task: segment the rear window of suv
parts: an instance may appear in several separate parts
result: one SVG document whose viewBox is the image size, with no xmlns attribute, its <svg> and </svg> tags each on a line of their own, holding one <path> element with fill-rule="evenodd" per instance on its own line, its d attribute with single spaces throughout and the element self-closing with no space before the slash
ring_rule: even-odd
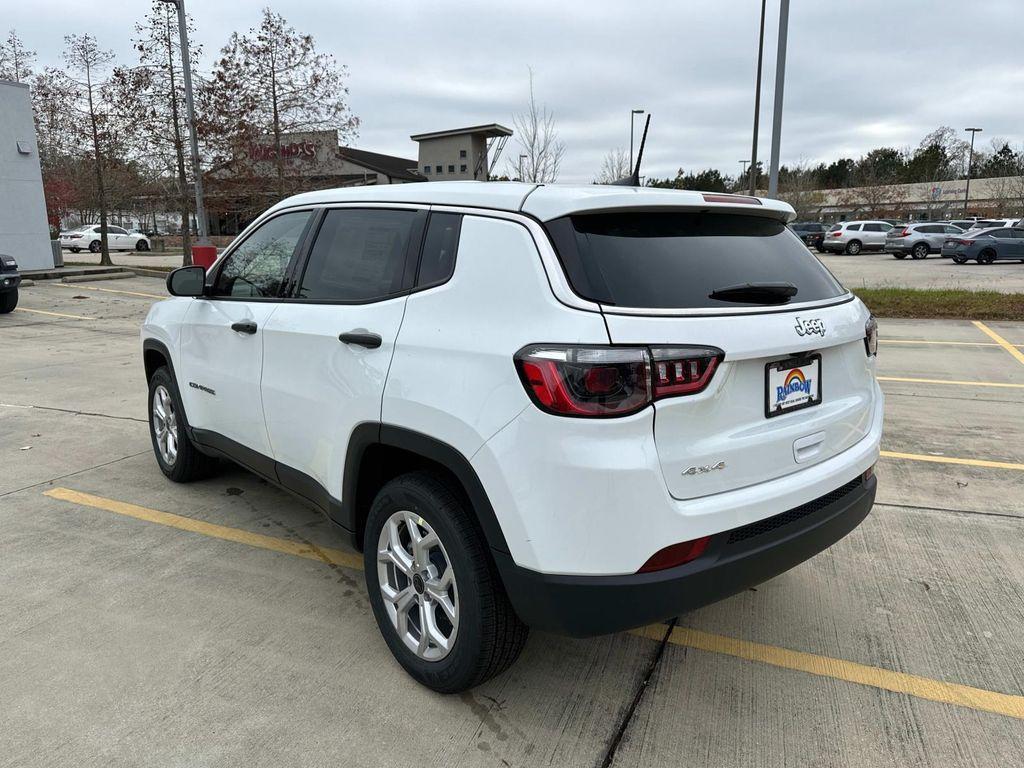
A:
<svg viewBox="0 0 1024 768">
<path fill-rule="evenodd" d="M 795 303 L 838 298 L 846 292 L 783 222 L 763 217 L 735 214 L 692 212 L 627 212 L 568 216 L 552 221 L 547 225 L 571 285 L 578 295 L 601 303 L 623 307 L 678 309 L 729 308 L 758 305 L 709 298 L 714 291 L 747 283 L 792 283 L 798 291 L 791 301 Z"/>
</svg>

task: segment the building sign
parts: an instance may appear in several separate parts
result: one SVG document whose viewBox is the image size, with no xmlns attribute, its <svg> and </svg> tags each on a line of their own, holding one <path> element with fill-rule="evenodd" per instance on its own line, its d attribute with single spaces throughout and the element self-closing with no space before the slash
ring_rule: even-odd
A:
<svg viewBox="0 0 1024 768">
<path fill-rule="evenodd" d="M 281 156 L 285 158 L 312 159 L 316 157 L 316 145 L 311 141 L 302 141 L 281 145 Z M 270 161 L 276 159 L 276 150 L 274 144 L 260 144 L 250 143 L 248 150 L 249 159 L 253 161 Z"/>
</svg>

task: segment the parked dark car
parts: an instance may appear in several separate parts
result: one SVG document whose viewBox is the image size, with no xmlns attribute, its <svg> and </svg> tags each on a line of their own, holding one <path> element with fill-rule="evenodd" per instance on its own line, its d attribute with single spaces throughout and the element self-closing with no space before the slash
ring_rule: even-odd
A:
<svg viewBox="0 0 1024 768">
<path fill-rule="evenodd" d="M 13 257 L 0 254 L 0 314 L 12 312 L 17 306 L 19 295 L 18 289 L 21 279 L 16 261 Z"/>
<path fill-rule="evenodd" d="M 944 244 L 943 249 L 951 248 L 953 261 L 959 265 L 973 259 L 980 264 L 987 264 L 999 260 L 1018 260 L 1024 262 L 1024 227 L 1006 227 L 981 230 L 972 230 Z"/>
<path fill-rule="evenodd" d="M 827 225 L 817 222 L 795 222 L 789 225 L 790 229 L 800 237 L 809 248 L 815 248 L 818 252 L 823 252 L 822 243 L 826 232 L 828 228 Z"/>
</svg>

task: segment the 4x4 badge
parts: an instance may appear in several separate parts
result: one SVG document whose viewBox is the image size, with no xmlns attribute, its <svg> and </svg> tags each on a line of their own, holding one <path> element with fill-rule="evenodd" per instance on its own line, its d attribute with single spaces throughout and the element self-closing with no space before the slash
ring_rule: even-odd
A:
<svg viewBox="0 0 1024 768">
<path fill-rule="evenodd" d="M 815 334 L 824 337 L 826 333 L 824 322 L 818 318 L 813 318 L 802 321 L 798 316 L 796 319 L 795 330 L 799 336 L 811 335 Z"/>
</svg>

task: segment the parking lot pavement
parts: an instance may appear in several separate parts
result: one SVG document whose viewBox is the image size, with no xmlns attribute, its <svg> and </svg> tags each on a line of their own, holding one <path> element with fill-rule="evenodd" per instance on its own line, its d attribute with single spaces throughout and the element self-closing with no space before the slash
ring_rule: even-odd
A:
<svg viewBox="0 0 1024 768">
<path fill-rule="evenodd" d="M 927 289 L 991 290 L 1006 293 L 1024 293 L 1024 263 L 1006 261 L 981 266 L 974 262 L 958 265 L 935 254 L 924 260 L 896 259 L 890 254 L 879 252 L 863 252 L 857 256 L 815 253 L 821 262 L 847 287 L 854 291 L 859 288 L 874 288 L 897 287 Z"/>
<path fill-rule="evenodd" d="M 181 251 L 156 252 L 112 251 L 110 255 L 111 259 L 116 266 L 127 266 L 157 268 L 176 267 L 181 266 L 183 255 Z M 65 263 L 100 265 L 100 254 L 86 251 L 75 254 L 65 250 L 63 256 Z"/>
<path fill-rule="evenodd" d="M 41 282 L 23 291 L 23 310 L 0 318 L 4 357 L 0 372 L 0 702 L 0 765 L 477 765 L 481 766 L 728 765 L 944 766 L 1017 764 L 1024 745 L 1024 410 L 1024 364 L 971 321 L 883 321 L 879 374 L 888 400 L 877 507 L 861 527 L 830 550 L 762 586 L 679 618 L 678 623 L 580 642 L 535 632 L 513 669 L 469 694 L 445 698 L 422 689 L 405 676 L 384 647 L 366 603 L 358 559 L 344 551 L 324 519 L 245 471 L 234 469 L 187 487 L 166 482 L 150 455 L 137 327 L 151 302 L 164 293 L 162 280 L 138 278 L 70 286 Z M 983 323 L 1008 345 L 1024 345 L 1024 323 Z"/>
</svg>

